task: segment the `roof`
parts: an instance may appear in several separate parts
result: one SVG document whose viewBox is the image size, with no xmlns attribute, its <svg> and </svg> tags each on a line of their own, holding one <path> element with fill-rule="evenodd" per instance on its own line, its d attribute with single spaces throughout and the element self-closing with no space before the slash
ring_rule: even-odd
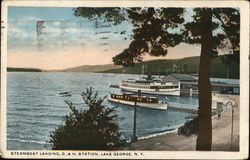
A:
<svg viewBox="0 0 250 160">
<path fill-rule="evenodd" d="M 171 74 L 173 77 L 180 81 L 196 81 L 196 80 L 193 76 L 186 74 Z"/>
<path fill-rule="evenodd" d="M 238 84 L 234 84 L 220 83 L 216 82 L 218 83 L 214 82 L 211 82 L 211 85 L 214 86 L 229 87 L 240 87 L 240 85 Z M 182 82 L 182 84 L 197 85 L 198 85 L 198 82 Z"/>
</svg>

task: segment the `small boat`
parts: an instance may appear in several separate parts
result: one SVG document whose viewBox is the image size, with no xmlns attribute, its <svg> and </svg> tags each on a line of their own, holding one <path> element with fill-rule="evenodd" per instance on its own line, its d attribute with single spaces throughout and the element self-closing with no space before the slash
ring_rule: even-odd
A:
<svg viewBox="0 0 250 160">
<path fill-rule="evenodd" d="M 115 84 L 110 84 L 109 87 L 112 88 L 120 88 L 120 86 Z"/>
<path fill-rule="evenodd" d="M 69 92 L 61 92 L 57 94 L 59 95 L 57 96 L 64 96 L 62 97 L 71 96 L 73 95 Z"/>
<path fill-rule="evenodd" d="M 157 97 L 139 96 L 135 94 L 121 94 L 123 95 L 115 94 L 111 94 L 111 95 L 108 99 L 108 101 L 131 106 L 134 106 L 136 101 L 136 105 L 140 107 L 150 108 L 152 109 L 167 110 L 168 104 L 166 101 L 159 101 L 159 98 Z"/>
</svg>

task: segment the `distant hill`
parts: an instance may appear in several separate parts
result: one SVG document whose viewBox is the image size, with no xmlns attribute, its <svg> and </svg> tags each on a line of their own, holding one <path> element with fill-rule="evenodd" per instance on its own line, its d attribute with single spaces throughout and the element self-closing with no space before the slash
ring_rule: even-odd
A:
<svg viewBox="0 0 250 160">
<path fill-rule="evenodd" d="M 108 64 L 106 65 L 85 65 L 77 67 L 70 68 L 61 70 L 55 70 L 53 71 L 66 72 L 102 72 L 113 69 L 119 69 L 123 67 L 119 66 L 116 66 L 112 64 Z"/>
<path fill-rule="evenodd" d="M 198 56 L 196 57 L 190 57 L 181 59 L 161 60 L 157 60 L 147 61 L 135 64 L 134 67 L 130 67 L 124 68 L 120 66 L 116 66 L 112 64 L 104 65 L 85 65 L 77 67 L 62 70 L 58 70 L 56 71 L 63 72 L 91 72 L 112 73 L 137 74 L 142 74 L 143 71 L 146 75 L 147 73 L 147 68 L 148 64 L 152 64 L 152 73 L 155 75 L 165 75 L 173 73 L 179 73 L 196 74 L 198 73 L 200 57 Z M 217 57 L 212 59 L 211 62 L 211 66 L 210 71 L 211 77 L 222 78 L 226 78 L 228 73 L 228 77 L 238 79 L 239 77 L 239 64 L 235 63 L 233 63 L 229 64 L 229 69 L 227 73 L 227 64 L 223 63 L 221 60 L 220 56 Z"/>
<path fill-rule="evenodd" d="M 158 60 L 146 61 L 139 63 L 136 64 L 132 67 L 123 68 L 123 73 L 132 74 L 140 74 L 143 72 L 144 72 L 145 75 L 147 72 L 147 68 L 148 64 L 151 64 L 152 66 L 152 73 L 156 75 L 159 73 L 160 75 L 169 73 L 176 72 L 181 71 L 179 72 L 184 72 L 184 63 L 185 65 L 186 63 L 187 69 L 185 72 L 192 73 L 197 73 L 198 69 L 197 67 L 199 64 L 199 57 L 190 57 L 188 58 L 179 59 L 163 60 Z M 115 69 L 107 70 L 104 72 L 121 73 L 122 73 L 122 69 L 120 68 L 121 69 Z M 175 65 L 179 68 L 177 69 L 176 67 L 174 71 L 173 69 L 173 66 Z M 141 70 L 144 68 L 144 71 Z"/>
<path fill-rule="evenodd" d="M 146 75 L 147 73 L 147 68 L 148 64 L 152 64 L 152 74 L 157 75 L 165 75 L 173 73 L 182 73 L 193 74 L 197 74 L 199 69 L 199 65 L 200 57 L 198 56 L 196 57 L 190 57 L 181 59 L 165 60 L 157 60 L 147 61 L 135 64 L 135 66 L 133 67 L 114 69 L 103 71 L 105 73 L 122 73 L 122 72 L 126 74 L 142 74 L 143 71 Z M 223 63 L 221 60 L 220 56 L 217 57 L 212 59 L 211 62 L 210 72 L 210 76 L 216 78 L 226 78 L 228 74 L 229 79 L 230 78 L 239 79 L 239 64 L 235 63 L 233 63 L 229 64 L 229 68 L 227 73 L 227 64 Z M 141 70 L 144 68 L 144 71 Z"/>
<path fill-rule="evenodd" d="M 10 72 L 47 72 L 45 71 L 52 72 L 90 72 L 109 73 L 113 73 L 136 74 L 142 74 L 142 72 L 147 75 L 147 68 L 148 64 L 152 64 L 152 74 L 155 75 L 165 75 L 173 73 L 177 73 L 196 74 L 198 73 L 199 65 L 199 60 L 200 62 L 199 56 L 195 57 L 190 57 L 181 59 L 161 60 L 157 60 L 147 61 L 135 64 L 134 67 L 129 67 L 125 68 L 111 64 L 103 65 L 86 65 L 60 70 L 44 70 L 28 68 L 8 68 L 7 71 Z M 239 79 L 239 64 L 235 63 L 232 63 L 228 65 L 222 62 L 220 56 L 217 57 L 212 59 L 211 61 L 210 76 L 216 78 L 226 78 L 228 75 L 228 78 Z"/>
<path fill-rule="evenodd" d="M 31 68 L 19 68 L 7 67 L 7 72 L 42 72 L 42 70 L 41 69 Z"/>
</svg>

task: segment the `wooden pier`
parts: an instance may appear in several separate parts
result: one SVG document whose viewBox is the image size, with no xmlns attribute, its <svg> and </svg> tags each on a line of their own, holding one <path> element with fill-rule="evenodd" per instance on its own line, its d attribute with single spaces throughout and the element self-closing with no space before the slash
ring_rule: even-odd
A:
<svg viewBox="0 0 250 160">
<path fill-rule="evenodd" d="M 168 106 L 168 110 L 176 111 L 180 111 L 190 113 L 197 114 L 198 113 L 198 109 L 184 108 L 180 107 Z M 212 115 L 216 114 L 216 110 L 212 109 Z"/>
<path fill-rule="evenodd" d="M 168 106 L 168 110 L 177 111 L 181 111 L 191 113 L 198 113 L 198 110 L 197 109 L 185 108 L 180 107 Z"/>
</svg>

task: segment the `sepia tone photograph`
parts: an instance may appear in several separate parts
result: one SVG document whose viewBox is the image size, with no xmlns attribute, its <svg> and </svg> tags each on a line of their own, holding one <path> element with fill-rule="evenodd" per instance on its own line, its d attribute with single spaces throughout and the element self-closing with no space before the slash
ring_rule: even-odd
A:
<svg viewBox="0 0 250 160">
<path fill-rule="evenodd" d="M 15 157 L 46 158 L 129 159 L 134 158 L 138 159 L 197 158 L 208 158 L 201 156 L 211 154 L 211 158 L 234 157 L 247 159 L 248 141 L 249 79 L 249 22 L 249 3 L 244 1 L 228 3 L 203 3 L 191 5 L 182 1 L 183 5 L 162 1 L 149 2 L 135 1 L 121 1 L 122 3 L 111 1 L 76 1 L 70 4 L 65 1 L 28 1 L 22 4 L 15 1 L 4 1 L 2 6 L 3 12 L 2 17 L 1 64 L 1 154 L 3 158 Z M 200 157 L 191 156 L 200 153 Z"/>
</svg>

